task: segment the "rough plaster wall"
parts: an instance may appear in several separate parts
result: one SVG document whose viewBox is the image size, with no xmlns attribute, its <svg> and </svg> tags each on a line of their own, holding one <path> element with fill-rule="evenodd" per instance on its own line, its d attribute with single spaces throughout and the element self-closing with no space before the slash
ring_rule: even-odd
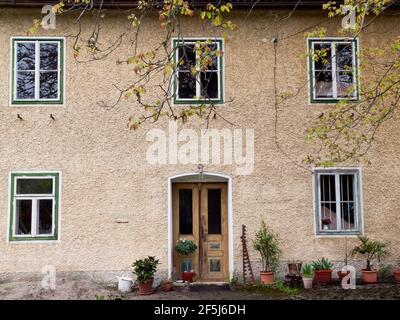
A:
<svg viewBox="0 0 400 320">
<path fill-rule="evenodd" d="M 150 126 L 146 125 L 136 132 L 130 132 L 126 127 L 128 117 L 135 112 L 135 101 L 123 101 L 113 110 L 101 109 L 96 102 L 101 100 L 113 102 L 118 93 L 112 84 L 125 85 L 134 77 L 130 67 L 116 65 L 116 60 L 126 58 L 133 51 L 126 43 L 106 60 L 88 63 L 78 63 L 73 59 L 72 39 L 67 38 L 66 91 L 66 107 L 25 107 L 15 108 L 9 106 L 9 40 L 11 36 L 24 35 L 40 11 L 19 10 L 0 10 L 0 187 L 0 272 L 40 271 L 43 265 L 52 264 L 60 271 L 127 270 L 135 259 L 154 254 L 162 261 L 161 272 L 167 269 L 167 178 L 176 174 L 196 171 L 196 164 L 152 166 L 147 163 L 145 156 L 149 144 L 145 139 Z M 324 256 L 335 261 L 343 260 L 344 239 L 338 238 L 315 238 L 314 233 L 314 220 L 311 177 L 311 171 L 299 168 L 277 149 L 274 137 L 273 78 L 273 47 L 271 41 L 275 34 L 270 11 L 255 11 L 251 19 L 244 19 L 244 15 L 234 15 L 233 19 L 241 27 L 225 45 L 225 97 L 234 101 L 220 107 L 220 113 L 241 128 L 255 128 L 255 168 L 250 176 L 236 176 L 235 166 L 206 165 L 205 171 L 224 173 L 233 177 L 233 205 L 234 257 L 235 267 L 241 271 L 241 224 L 247 224 L 250 238 L 259 226 L 262 217 L 281 237 L 282 260 L 297 259 L 307 261 Z M 8 225 L 8 179 L 10 170 L 60 170 L 62 174 L 61 239 L 55 243 L 7 243 L 6 236 Z M 398 216 L 400 165 L 397 140 L 400 133 L 396 117 L 386 123 L 370 156 L 373 165 L 363 167 L 363 199 L 365 234 L 375 239 L 392 242 L 393 259 L 400 255 L 398 236 L 400 227 Z M 305 60 L 298 57 L 307 50 L 303 30 L 319 21 L 321 15 L 297 12 L 279 27 L 279 38 L 301 31 L 298 35 L 279 42 L 277 48 L 277 87 L 281 91 L 303 87 L 307 80 L 307 69 Z M 277 136 L 281 146 L 295 162 L 300 162 L 311 149 L 304 141 L 304 130 L 316 116 L 332 107 L 325 105 L 308 105 L 306 85 L 297 97 L 280 109 Z M 370 26 L 360 42 L 361 46 L 382 45 L 395 37 L 399 18 L 387 16 Z M 121 33 L 125 24 L 125 16 L 114 13 L 103 19 L 104 43 Z M 143 24 L 142 48 L 149 49 L 161 39 L 158 22 L 155 18 Z M 199 23 L 185 22 L 184 36 L 214 36 L 215 32 Z M 71 18 L 58 18 L 56 31 L 39 31 L 39 35 L 53 35 L 62 36 L 76 30 L 67 28 Z M 327 20 L 328 36 L 334 36 L 339 21 Z M 214 128 L 232 128 L 228 123 L 218 120 L 213 123 Z M 250 256 L 253 261 L 259 260 L 249 241 Z M 204 128 L 204 123 L 193 121 L 187 127 Z M 168 132 L 168 121 L 162 121 L 156 126 Z M 24 121 L 17 120 L 16 113 L 21 113 Z M 356 243 L 356 239 L 349 239 L 349 247 Z M 55 122 L 49 118 L 49 113 L 55 114 Z"/>
</svg>

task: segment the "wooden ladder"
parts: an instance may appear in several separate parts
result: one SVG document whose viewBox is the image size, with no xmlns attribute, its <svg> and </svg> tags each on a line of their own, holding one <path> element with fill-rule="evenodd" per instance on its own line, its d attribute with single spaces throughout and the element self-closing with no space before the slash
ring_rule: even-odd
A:
<svg viewBox="0 0 400 320">
<path fill-rule="evenodd" d="M 249 281 L 251 282 L 255 282 L 255 281 L 251 265 L 247 248 L 246 231 L 246 226 L 242 224 L 242 234 L 241 238 L 242 244 L 243 264 L 243 282 L 245 283 Z"/>
</svg>

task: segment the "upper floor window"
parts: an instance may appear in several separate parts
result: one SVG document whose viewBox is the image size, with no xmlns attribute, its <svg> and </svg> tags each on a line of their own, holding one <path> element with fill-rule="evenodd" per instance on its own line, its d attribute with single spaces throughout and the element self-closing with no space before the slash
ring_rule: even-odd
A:
<svg viewBox="0 0 400 320">
<path fill-rule="evenodd" d="M 316 208 L 316 230 L 319 235 L 333 235 L 337 234 L 352 235 L 358 235 L 362 233 L 361 198 L 360 170 L 355 168 L 347 169 L 317 169 L 314 171 Z"/>
<path fill-rule="evenodd" d="M 46 104 L 63 104 L 63 71 L 64 49 L 64 40 L 60 38 L 12 38 L 12 92 L 11 105 Z"/>
<path fill-rule="evenodd" d="M 223 103 L 223 39 L 173 39 L 174 57 L 174 62 L 176 66 L 173 85 L 174 93 L 174 103 L 178 104 L 203 103 L 212 104 Z"/>
<path fill-rule="evenodd" d="M 310 55 L 309 61 L 310 73 L 310 98 L 311 102 L 337 102 L 344 99 L 351 100 L 358 100 L 358 59 L 357 55 L 358 49 L 358 41 L 354 39 L 319 39 L 308 39 L 308 44 Z"/>
<path fill-rule="evenodd" d="M 10 241 L 33 240 L 58 240 L 58 234 L 60 179 L 60 174 L 56 172 L 32 173 L 13 172 L 11 175 L 11 185 L 10 189 L 11 195 L 10 202 L 10 230 L 9 237 Z"/>
</svg>

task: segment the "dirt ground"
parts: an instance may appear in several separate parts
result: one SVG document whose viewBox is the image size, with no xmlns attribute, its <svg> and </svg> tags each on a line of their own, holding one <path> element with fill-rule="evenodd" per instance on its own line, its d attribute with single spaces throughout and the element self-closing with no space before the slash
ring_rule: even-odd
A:
<svg viewBox="0 0 400 320">
<path fill-rule="evenodd" d="M 121 299 L 144 299 L 165 300 L 174 299 L 185 300 L 189 299 L 198 300 L 231 300 L 242 299 L 246 300 L 250 299 L 255 300 L 263 299 L 267 300 L 276 299 L 336 299 L 340 300 L 359 299 L 381 299 L 400 300 L 400 286 L 390 282 L 382 283 L 374 285 L 364 285 L 358 284 L 356 290 L 344 290 L 339 285 L 335 284 L 327 286 L 315 286 L 310 290 L 299 289 L 291 290 L 282 290 L 282 288 L 269 288 L 258 285 L 239 285 L 231 286 L 231 290 L 220 290 L 192 291 L 187 287 L 179 287 L 171 292 L 164 292 L 159 288 L 155 290 L 155 293 L 149 296 L 140 296 L 136 290 L 128 294 L 122 295 L 117 291 L 116 284 L 105 283 L 91 279 L 80 279 L 60 278 L 56 283 L 55 290 L 46 290 L 42 288 L 41 281 L 35 280 L 0 280 L 0 299 L 5 299 L 9 300 L 20 299 L 28 300 L 37 299 L 52 299 L 56 300 L 60 299 L 64 300 L 69 299 L 100 300 Z"/>
</svg>

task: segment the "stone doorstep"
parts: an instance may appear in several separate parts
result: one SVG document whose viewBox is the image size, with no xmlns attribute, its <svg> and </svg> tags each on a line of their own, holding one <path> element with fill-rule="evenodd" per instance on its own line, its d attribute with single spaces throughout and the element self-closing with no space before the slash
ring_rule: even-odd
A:
<svg viewBox="0 0 400 320">
<path fill-rule="evenodd" d="M 174 281 L 173 286 L 177 288 L 184 288 L 190 290 L 188 291 L 193 291 L 197 292 L 202 291 L 221 291 L 230 290 L 230 286 L 228 282 L 191 282 L 193 283 L 185 282 L 175 282 Z"/>
</svg>

